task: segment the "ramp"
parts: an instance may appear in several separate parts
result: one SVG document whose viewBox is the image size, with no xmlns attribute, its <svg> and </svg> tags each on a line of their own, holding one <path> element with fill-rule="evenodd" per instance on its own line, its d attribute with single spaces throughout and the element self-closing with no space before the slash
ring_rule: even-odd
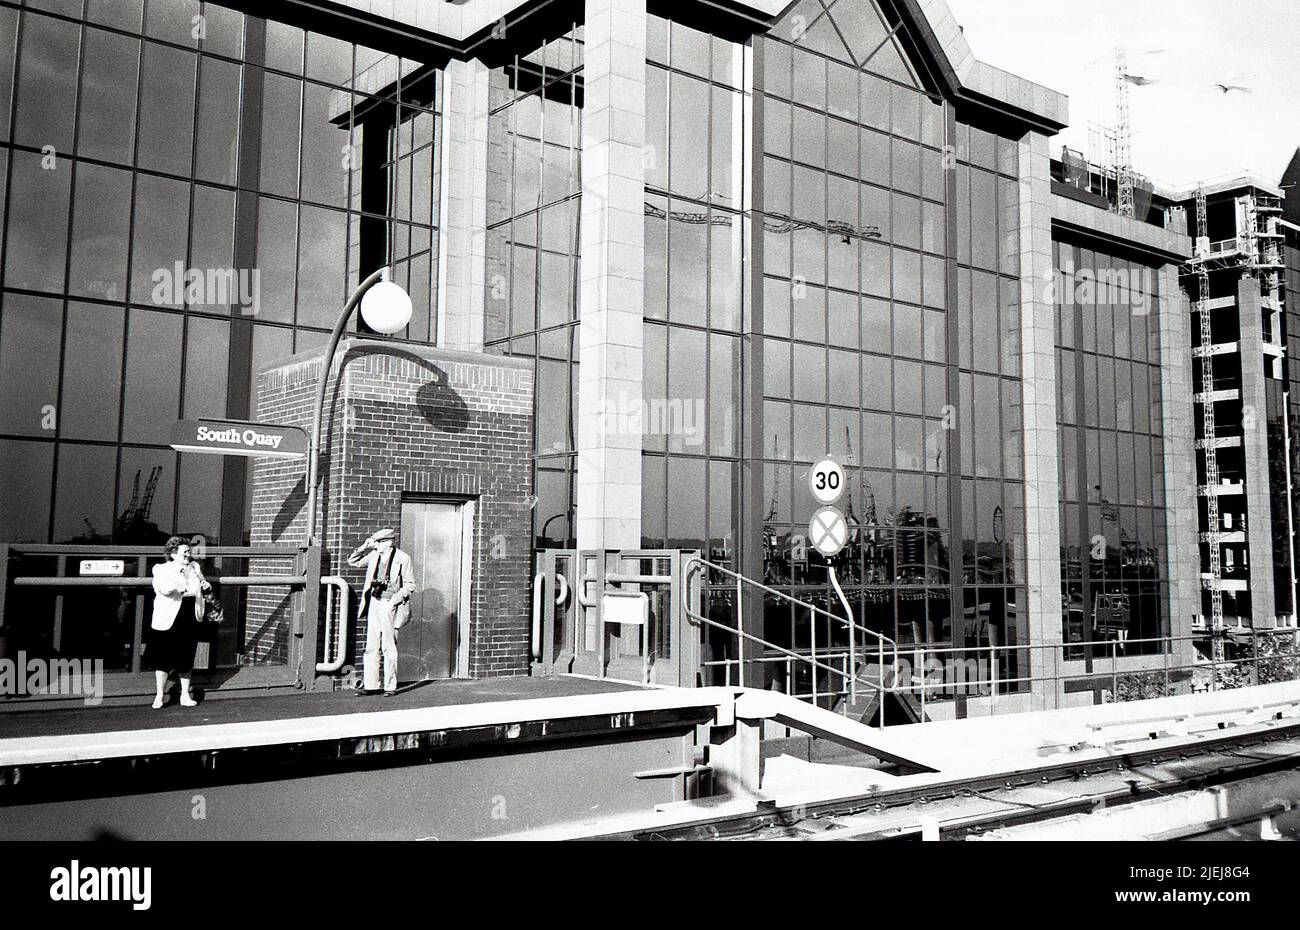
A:
<svg viewBox="0 0 1300 930">
<path fill-rule="evenodd" d="M 894 732 L 872 728 L 834 713 L 780 693 L 750 689 L 738 691 L 736 703 L 736 717 L 747 720 L 769 720 L 845 747 L 855 749 L 878 758 L 925 772 L 939 772 L 941 767 L 937 755 L 933 757 L 917 747 L 915 741 Z"/>
</svg>

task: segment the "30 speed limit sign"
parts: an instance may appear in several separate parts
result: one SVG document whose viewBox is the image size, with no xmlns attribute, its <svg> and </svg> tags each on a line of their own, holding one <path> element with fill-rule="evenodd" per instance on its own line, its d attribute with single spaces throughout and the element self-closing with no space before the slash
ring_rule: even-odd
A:
<svg viewBox="0 0 1300 930">
<path fill-rule="evenodd" d="M 837 502 L 844 493 L 846 480 L 843 468 L 833 460 L 825 459 L 815 464 L 809 474 L 809 488 L 814 498 L 823 505 L 831 505 Z"/>
</svg>

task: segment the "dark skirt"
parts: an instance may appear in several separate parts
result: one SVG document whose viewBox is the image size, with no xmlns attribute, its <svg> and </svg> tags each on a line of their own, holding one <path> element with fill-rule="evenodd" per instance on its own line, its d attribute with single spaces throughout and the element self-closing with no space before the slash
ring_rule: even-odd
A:
<svg viewBox="0 0 1300 930">
<path fill-rule="evenodd" d="M 146 668 L 157 671 L 187 673 L 193 670 L 199 631 L 199 627 L 195 617 L 196 601 L 195 597 L 185 597 L 171 627 L 166 630 L 148 629 L 148 637 L 141 662 Z"/>
</svg>

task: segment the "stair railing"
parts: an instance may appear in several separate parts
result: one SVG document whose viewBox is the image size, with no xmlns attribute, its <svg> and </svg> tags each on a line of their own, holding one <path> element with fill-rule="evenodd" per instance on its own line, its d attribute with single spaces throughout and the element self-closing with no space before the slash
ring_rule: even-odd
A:
<svg viewBox="0 0 1300 930">
<path fill-rule="evenodd" d="M 841 704 L 841 710 L 856 702 L 856 687 L 859 682 L 876 690 L 880 701 L 880 725 L 884 726 L 884 696 L 898 680 L 898 646 L 894 640 L 859 624 L 853 619 L 848 603 L 837 583 L 836 591 L 850 616 L 842 617 L 722 566 L 697 556 L 690 559 L 683 567 L 682 611 L 689 620 L 725 631 L 737 637 L 738 643 L 736 663 L 743 672 L 745 661 L 744 643 L 748 642 L 763 649 L 773 651 L 809 667 L 812 681 L 812 704 L 818 702 L 817 671 L 821 670 L 844 679 L 843 693 L 847 692 L 850 700 Z M 774 644 L 739 627 L 744 595 L 747 587 L 809 611 L 811 636 L 811 656 Z M 691 584 L 693 579 L 698 579 L 705 568 L 730 578 L 735 584 L 737 626 L 733 626 L 697 613 L 692 607 Z M 849 632 L 851 657 L 848 671 L 818 660 L 816 645 L 816 619 L 818 615 L 840 624 Z M 856 637 L 860 632 L 875 641 L 878 680 L 872 681 L 861 676 L 857 662 Z M 886 651 L 892 656 L 890 686 L 885 685 Z"/>
</svg>

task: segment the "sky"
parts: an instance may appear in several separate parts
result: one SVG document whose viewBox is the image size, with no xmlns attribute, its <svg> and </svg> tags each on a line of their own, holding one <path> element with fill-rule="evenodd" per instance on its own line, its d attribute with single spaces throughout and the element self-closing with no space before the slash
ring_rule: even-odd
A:
<svg viewBox="0 0 1300 930">
<path fill-rule="evenodd" d="M 1129 87 L 1134 170 L 1163 186 L 1178 188 L 1250 171 L 1276 183 L 1300 142 L 1300 0 L 974 0 L 947 0 L 977 59 L 1068 95 L 1071 126 L 1051 143 L 1055 157 L 1063 144 L 1086 153 L 1096 162 L 1106 161 L 1106 145 L 1088 124 L 1115 124 L 1115 48 L 1127 49 L 1128 72 L 1155 83 Z M 1224 93 L 1213 84 L 1244 85 L 1252 91 Z"/>
</svg>

